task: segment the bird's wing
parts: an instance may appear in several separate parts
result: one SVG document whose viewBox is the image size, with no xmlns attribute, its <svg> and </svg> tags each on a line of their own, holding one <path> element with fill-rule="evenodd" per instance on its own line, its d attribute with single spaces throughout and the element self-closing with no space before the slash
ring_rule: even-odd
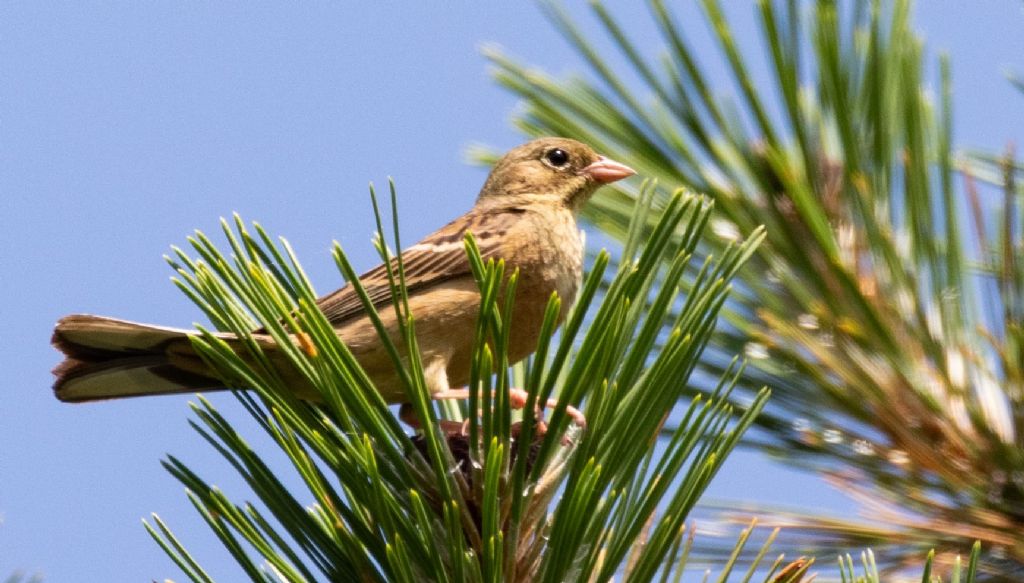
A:
<svg viewBox="0 0 1024 583">
<path fill-rule="evenodd" d="M 417 291 L 472 273 L 464 246 L 464 237 L 467 230 L 473 233 L 484 259 L 500 257 L 500 247 L 504 234 L 522 211 L 514 209 L 509 211 L 480 213 L 471 212 L 460 217 L 401 253 L 407 290 L 411 295 Z M 348 285 L 318 299 L 318 305 L 332 324 L 336 325 L 364 313 L 363 304 L 352 286 Z M 386 266 L 382 264 L 360 276 L 360 281 L 373 305 L 377 307 L 391 302 L 392 298 Z M 397 258 L 391 261 L 393 273 L 397 279 Z"/>
</svg>

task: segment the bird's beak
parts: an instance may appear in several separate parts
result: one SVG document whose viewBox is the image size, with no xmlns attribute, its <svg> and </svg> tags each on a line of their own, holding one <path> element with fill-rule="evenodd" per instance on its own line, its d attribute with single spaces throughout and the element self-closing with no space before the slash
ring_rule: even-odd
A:
<svg viewBox="0 0 1024 583">
<path fill-rule="evenodd" d="M 602 184 L 614 182 L 631 176 L 636 173 L 632 168 L 620 163 L 602 156 L 595 162 L 587 166 L 580 171 L 580 174 L 587 175 Z"/>
</svg>

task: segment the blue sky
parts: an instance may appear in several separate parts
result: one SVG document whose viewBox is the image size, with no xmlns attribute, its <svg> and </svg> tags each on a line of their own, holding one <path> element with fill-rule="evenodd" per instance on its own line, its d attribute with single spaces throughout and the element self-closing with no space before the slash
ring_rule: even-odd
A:
<svg viewBox="0 0 1024 583">
<path fill-rule="evenodd" d="M 0 309 L 4 327 L 2 359 L 6 379 L 0 398 L 0 577 L 18 568 L 53 581 L 133 581 L 182 577 L 141 528 L 140 518 L 159 512 L 219 580 L 237 580 L 239 573 L 185 499 L 182 489 L 158 464 L 168 452 L 181 457 L 237 499 L 249 497 L 238 480 L 188 426 L 186 396 L 71 406 L 52 398 L 50 370 L 59 359 L 47 343 L 55 319 L 69 312 L 95 313 L 170 325 L 189 325 L 201 315 L 168 281 L 170 272 L 160 257 L 195 228 L 216 231 L 218 218 L 236 211 L 289 238 L 322 294 L 341 283 L 328 252 L 332 240 L 340 240 L 361 268 L 373 263 L 366 184 L 396 177 L 405 241 L 414 241 L 469 207 L 486 173 L 464 162 L 463 149 L 478 141 L 504 149 L 522 141 L 508 122 L 516 101 L 489 80 L 479 46 L 495 41 L 517 56 L 556 72 L 580 70 L 582 65 L 531 4 L 465 3 L 452 12 L 418 3 L 390 3 L 356 8 L 318 3 L 297 9 L 236 3 L 4 3 L 0 7 Z M 918 3 L 917 20 L 930 49 L 950 52 L 954 72 L 957 145 L 997 149 L 1024 136 L 1024 99 L 1003 80 L 1005 71 L 1024 73 L 1024 19 L 1019 1 L 973 3 L 968 14 L 960 2 Z M 711 489 L 712 497 L 765 500 L 848 513 L 851 505 L 812 477 L 784 470 L 753 453 L 734 456 Z M 738 39 L 753 37 L 752 8 L 732 5 Z M 619 11 L 628 28 L 650 31 L 644 14 Z M 688 6 L 681 21 L 696 31 L 704 30 Z M 238 410 L 231 397 L 213 397 L 227 411 Z M 712 52 L 704 34 L 694 33 L 695 44 Z M 575 1 L 568 7 L 582 16 L 586 7 Z M 750 472 L 774 478 L 750 483 Z"/>
</svg>

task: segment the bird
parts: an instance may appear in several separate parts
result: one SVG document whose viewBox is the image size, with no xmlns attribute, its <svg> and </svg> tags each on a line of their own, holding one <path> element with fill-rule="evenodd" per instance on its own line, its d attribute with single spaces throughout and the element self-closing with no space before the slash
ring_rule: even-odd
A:
<svg viewBox="0 0 1024 583">
<path fill-rule="evenodd" d="M 536 350 L 549 298 L 555 292 L 561 300 L 558 324 L 564 319 L 581 283 L 584 257 L 582 234 L 576 220 L 577 212 L 600 187 L 636 174 L 630 167 L 602 156 L 585 144 L 565 137 L 538 138 L 510 150 L 495 163 L 470 210 L 401 252 L 409 302 L 428 391 L 436 400 L 467 394 L 459 389 L 469 382 L 476 320 L 481 296 L 464 247 L 465 233 L 472 232 L 484 260 L 504 260 L 506 275 L 518 270 L 508 351 L 510 364 L 522 360 Z M 72 314 L 57 321 L 51 342 L 66 358 L 54 369 L 56 398 L 65 402 L 82 402 L 142 396 L 212 391 L 227 388 L 193 349 L 189 337 L 197 331 L 157 326 L 87 314 Z M 317 299 L 317 304 L 387 403 L 402 403 L 408 399 L 397 370 L 353 286 L 348 285 Z M 393 301 L 386 264 L 381 264 L 358 277 L 393 340 L 400 339 L 399 323 L 394 309 L 383 309 Z M 285 381 L 301 400 L 318 401 L 320 396 L 312 386 Z M 267 353 L 275 354 L 273 338 L 258 331 L 253 335 Z M 223 332 L 220 336 L 240 352 L 244 349 L 234 336 Z"/>
</svg>

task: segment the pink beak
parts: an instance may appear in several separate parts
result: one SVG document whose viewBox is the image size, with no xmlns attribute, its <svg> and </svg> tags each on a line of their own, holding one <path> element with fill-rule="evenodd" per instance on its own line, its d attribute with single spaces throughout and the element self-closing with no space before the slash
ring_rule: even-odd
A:
<svg viewBox="0 0 1024 583">
<path fill-rule="evenodd" d="M 588 175 L 599 183 L 606 184 L 626 178 L 636 173 L 633 169 L 625 165 L 602 156 L 597 161 L 582 169 L 579 173 Z"/>
</svg>

